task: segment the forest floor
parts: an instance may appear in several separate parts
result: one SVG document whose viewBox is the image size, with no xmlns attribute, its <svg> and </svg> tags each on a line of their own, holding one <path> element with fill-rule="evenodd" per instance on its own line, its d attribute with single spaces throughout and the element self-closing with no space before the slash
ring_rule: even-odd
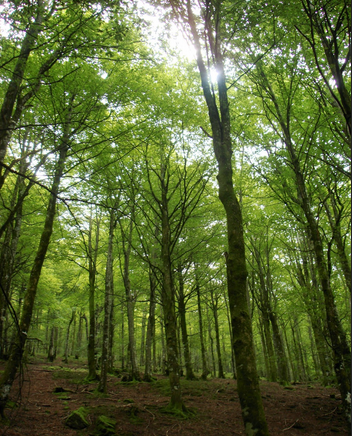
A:
<svg viewBox="0 0 352 436">
<path fill-rule="evenodd" d="M 96 434 L 95 424 L 98 416 L 103 415 L 116 419 L 116 436 L 229 436 L 244 435 L 239 399 L 235 379 L 214 379 L 207 381 L 187 381 L 182 379 L 183 396 L 185 404 L 196 412 L 194 416 L 188 419 L 181 419 L 163 412 L 162 408 L 168 404 L 168 379 L 159 375 L 154 383 L 125 383 L 120 381 L 120 377 L 108 376 L 108 395 L 104 396 L 96 391 L 97 383 L 87 383 L 84 379 L 87 375 L 87 368 L 72 360 L 69 364 L 63 364 L 59 358 L 52 365 L 39 360 L 32 359 L 32 363 L 27 364 L 23 379 L 20 401 L 14 384 L 12 399 L 16 406 L 5 410 L 10 422 L 9 426 L 1 425 L 0 435 L 15 436 L 92 436 Z M 348 434 L 341 410 L 341 398 L 337 390 L 332 387 L 325 388 L 317 384 L 296 384 L 285 388 L 276 383 L 261 382 L 261 390 L 268 424 L 271 436 L 307 436 Z M 89 411 L 88 420 L 89 426 L 82 430 L 73 430 L 65 425 L 65 420 L 72 411 L 85 406 Z M 62 388 L 64 392 L 54 393 L 55 388 Z"/>
</svg>

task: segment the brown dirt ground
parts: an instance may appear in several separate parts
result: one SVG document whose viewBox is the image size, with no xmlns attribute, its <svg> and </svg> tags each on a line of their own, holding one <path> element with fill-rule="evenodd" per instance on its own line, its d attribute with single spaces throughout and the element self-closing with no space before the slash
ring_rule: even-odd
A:
<svg viewBox="0 0 352 436">
<path fill-rule="evenodd" d="M 223 436 L 244 435 L 238 395 L 235 381 L 231 379 L 215 379 L 205 382 L 197 381 L 193 382 L 183 381 L 183 396 L 186 406 L 196 409 L 195 417 L 185 420 L 163 413 L 161 409 L 169 403 L 166 391 L 168 382 L 164 377 L 158 377 L 157 383 L 121 383 L 119 377 L 110 376 L 108 382 L 108 394 L 105 398 L 94 391 L 98 383 L 83 383 L 87 370 L 73 361 L 67 365 L 58 360 L 51 364 L 37 361 L 27 365 L 22 386 L 21 400 L 18 406 L 5 411 L 11 422 L 10 426 L 1 426 L 0 435 L 15 436 L 85 436 L 94 435 L 94 424 L 99 415 L 109 416 L 117 420 L 116 431 L 117 436 Z M 262 382 L 261 389 L 267 420 L 271 436 L 293 436 L 344 435 L 349 434 L 342 415 L 340 396 L 335 388 L 325 388 L 315 384 L 297 384 L 286 389 L 276 383 Z M 82 406 L 88 407 L 90 411 L 88 418 L 90 426 L 83 430 L 72 430 L 65 425 L 65 419 L 70 412 Z M 57 387 L 63 387 L 67 392 L 56 394 L 52 391 Z M 18 401 L 18 395 L 14 391 L 11 398 Z"/>
</svg>

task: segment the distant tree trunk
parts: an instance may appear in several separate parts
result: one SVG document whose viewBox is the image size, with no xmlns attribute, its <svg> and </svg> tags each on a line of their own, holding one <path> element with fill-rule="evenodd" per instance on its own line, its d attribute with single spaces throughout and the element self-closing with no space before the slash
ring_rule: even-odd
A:
<svg viewBox="0 0 352 436">
<path fill-rule="evenodd" d="M 50 192 L 49 200 L 47 208 L 44 226 L 34 261 L 24 299 L 23 307 L 19 324 L 19 328 L 16 335 L 15 341 L 10 350 L 10 356 L 3 373 L 0 378 L 0 413 L 3 418 L 4 410 L 8 396 L 15 378 L 17 370 L 20 365 L 31 321 L 38 283 L 52 233 L 56 209 L 56 201 L 63 172 L 70 138 L 70 123 L 73 98 L 71 98 L 71 105 L 68 109 L 64 132 L 61 141 L 58 160 L 56 164 L 54 177 Z"/>
<path fill-rule="evenodd" d="M 152 381 L 152 347 L 155 329 L 155 308 L 156 304 L 155 299 L 156 281 L 153 270 L 150 267 L 149 271 L 150 293 L 149 314 L 147 326 L 146 346 L 145 357 L 145 368 L 143 381 L 150 382 Z"/>
<path fill-rule="evenodd" d="M 103 336 L 102 347 L 101 368 L 100 383 L 99 381 L 98 391 L 105 393 L 107 392 L 107 375 L 109 368 L 108 352 L 109 350 L 109 333 L 111 332 L 110 327 L 111 306 L 112 296 L 114 291 L 113 274 L 113 240 L 116 221 L 114 210 L 110 210 L 109 233 L 105 276 L 105 292 L 104 315 Z"/>
<path fill-rule="evenodd" d="M 216 375 L 216 368 L 214 352 L 214 343 L 213 338 L 211 332 L 211 326 L 208 308 L 207 309 L 207 317 L 208 333 L 210 345 L 211 355 L 212 371 L 214 378 Z"/>
<path fill-rule="evenodd" d="M 228 303 L 228 300 L 225 295 L 226 312 L 230 335 L 230 342 L 232 345 L 233 341 L 233 334 L 231 324 L 231 316 Z M 237 379 L 236 368 L 234 350 L 232 346 L 231 349 L 231 365 L 234 379 Z"/>
<path fill-rule="evenodd" d="M 143 366 L 145 362 L 145 339 L 146 341 L 145 334 L 146 317 L 146 313 L 144 311 L 142 315 L 141 335 L 140 357 L 140 366 Z"/>
<path fill-rule="evenodd" d="M 128 233 L 122 232 L 122 243 L 124 256 L 123 277 L 127 306 L 128 331 L 129 339 L 129 355 L 131 366 L 130 376 L 132 380 L 139 380 L 141 379 L 137 363 L 135 335 L 134 314 L 135 296 L 132 291 L 131 288 L 129 272 L 130 257 L 132 245 L 132 240 L 134 220 L 134 211 L 135 205 L 133 200 L 132 202 L 131 217 L 128 228 Z"/>
<path fill-rule="evenodd" d="M 82 343 L 82 321 L 83 317 L 81 311 L 79 314 L 78 328 L 76 345 L 75 354 L 75 359 L 78 359 L 80 355 L 80 351 Z"/>
<path fill-rule="evenodd" d="M 279 328 L 276 316 L 274 312 L 270 309 L 269 316 L 272 327 L 274 344 L 277 360 L 278 376 L 279 382 L 284 385 L 289 383 L 289 375 L 287 359 Z"/>
<path fill-rule="evenodd" d="M 211 300 L 211 306 L 213 314 L 214 319 L 215 335 L 216 343 L 216 347 L 218 359 L 218 378 L 225 378 L 225 376 L 223 370 L 220 342 L 220 337 L 218 319 L 218 313 L 217 300 L 216 296 L 214 299 L 214 294 L 212 289 L 210 290 Z"/>
<path fill-rule="evenodd" d="M 161 172 L 161 204 L 160 204 L 162 220 L 162 242 L 161 253 L 162 261 L 162 299 L 166 340 L 166 345 L 170 387 L 171 391 L 171 397 L 169 407 L 172 410 L 177 410 L 182 412 L 186 412 L 186 408 L 183 402 L 182 398 L 180 380 L 180 371 L 178 359 L 177 332 L 177 322 L 175 310 L 175 292 L 172 273 L 171 254 L 171 236 L 168 209 L 168 202 L 167 185 L 165 171 L 165 165 L 162 163 Z"/>
<path fill-rule="evenodd" d="M 47 357 L 49 362 L 53 362 L 56 358 L 55 336 L 56 335 L 57 327 L 54 327 L 54 325 L 51 329 L 50 339 L 48 351 L 48 357 Z"/>
<path fill-rule="evenodd" d="M 126 367 L 125 362 L 125 328 L 124 309 L 124 305 L 122 301 L 121 306 L 121 350 L 121 364 L 122 370 L 125 370 Z"/>
<path fill-rule="evenodd" d="M 109 370 L 113 370 L 114 366 L 113 343 L 114 345 L 114 331 L 115 327 L 114 322 L 114 294 L 112 294 L 111 299 L 111 308 L 110 312 L 109 329 L 109 348 L 108 352 Z"/>
<path fill-rule="evenodd" d="M 187 328 L 186 319 L 186 310 L 184 290 L 184 285 L 182 271 L 182 267 L 179 263 L 178 267 L 179 289 L 179 305 L 178 305 L 182 338 L 182 342 L 184 354 L 185 361 L 186 375 L 186 380 L 192 380 L 196 379 L 196 378 L 193 372 L 190 353 L 189 348 Z"/>
<path fill-rule="evenodd" d="M 334 198 L 331 194 L 330 197 L 331 209 L 327 201 L 324 202 L 325 208 L 336 245 L 338 258 L 347 289 L 351 293 L 351 268 L 350 263 L 346 254 L 345 248 L 341 231 L 341 227 L 340 223 L 342 216 L 343 209 L 340 210 L 339 211 Z"/>
<path fill-rule="evenodd" d="M 196 286 L 197 302 L 198 312 L 199 328 L 199 332 L 201 348 L 202 368 L 202 373 L 201 378 L 202 380 L 206 380 L 209 373 L 209 371 L 207 367 L 207 359 L 205 347 L 203 329 L 202 310 L 200 296 L 200 290 L 199 281 L 197 275 L 197 271 L 196 273 Z"/>
<path fill-rule="evenodd" d="M 97 217 L 96 227 L 95 246 L 94 248 L 92 244 L 93 232 L 93 223 L 92 212 L 89 221 L 88 249 L 89 273 L 89 325 L 88 350 L 88 374 L 87 379 L 92 381 L 98 379 L 98 376 L 96 372 L 96 357 L 95 353 L 96 327 L 96 319 L 95 296 L 95 287 L 97 264 L 96 266 L 97 261 L 99 238 L 99 231 L 100 221 Z"/>
<path fill-rule="evenodd" d="M 65 345 L 65 352 L 63 362 L 68 363 L 69 345 L 70 328 L 75 318 L 76 310 L 74 309 L 73 308 L 71 318 L 68 325 L 67 329 Z"/>
</svg>

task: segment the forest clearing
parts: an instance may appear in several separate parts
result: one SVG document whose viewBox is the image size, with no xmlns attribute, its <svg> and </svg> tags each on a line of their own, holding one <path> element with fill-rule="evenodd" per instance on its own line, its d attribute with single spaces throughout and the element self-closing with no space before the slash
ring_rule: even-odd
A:
<svg viewBox="0 0 352 436">
<path fill-rule="evenodd" d="M 351 5 L 345 0 L 6 0 L 0 3 L 0 361 L 0 423 L 6 430 L 29 435 L 35 422 L 39 432 L 49 432 L 52 417 L 65 435 L 70 432 L 64 425 L 65 415 L 77 405 L 80 412 L 71 419 L 87 418 L 90 426 L 77 432 L 93 434 L 106 424 L 112 434 L 242 434 L 248 436 L 328 434 L 349 431 L 351 417 Z M 10 410 L 20 381 L 22 405 Z M 100 423 L 98 409 L 107 410 Z"/>
<path fill-rule="evenodd" d="M 110 433 L 97 433 L 97 419 L 102 415 L 114 419 L 116 427 L 111 435 L 125 436 L 180 436 L 229 436 L 244 435 L 236 383 L 233 379 L 219 379 L 191 381 L 182 380 L 184 399 L 188 407 L 192 407 L 195 413 L 191 418 L 184 419 L 163 412 L 163 407 L 167 406 L 170 394 L 168 378 L 157 375 L 153 383 L 137 382 L 121 382 L 122 373 L 118 376 L 108 375 L 108 391 L 105 396 L 97 391 L 97 383 L 87 383 L 84 379 L 88 373 L 87 365 L 83 366 L 73 360 L 68 364 L 62 363 L 59 359 L 50 365 L 43 359 L 31 359 L 31 363 L 27 365 L 22 391 L 20 406 L 6 411 L 12 423 L 1 435 L 14 436 L 43 436 L 60 435 L 65 436 L 110 435 Z M 328 387 L 324 388 L 315 383 L 301 383 L 284 387 L 276 383 L 262 382 L 261 389 L 268 424 L 271 436 L 316 436 L 320 435 L 329 436 L 348 434 L 342 410 L 341 397 L 336 388 Z M 79 430 L 71 428 L 64 423 L 70 413 L 82 407 L 88 409 L 87 427 Z M 16 401 L 15 388 L 12 399 Z"/>
</svg>

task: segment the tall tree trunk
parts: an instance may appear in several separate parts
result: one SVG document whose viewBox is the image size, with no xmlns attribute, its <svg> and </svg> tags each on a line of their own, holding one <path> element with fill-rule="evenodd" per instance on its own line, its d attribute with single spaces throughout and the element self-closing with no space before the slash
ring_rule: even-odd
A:
<svg viewBox="0 0 352 436">
<path fill-rule="evenodd" d="M 122 370 L 125 370 L 126 367 L 125 362 L 125 328 L 124 309 L 124 305 L 122 301 L 121 306 L 121 311 L 120 309 L 121 315 L 121 364 Z"/>
<path fill-rule="evenodd" d="M 29 280 L 24 299 L 23 307 L 15 341 L 11 348 L 9 360 L 8 360 L 3 373 L 0 378 L 0 413 L 3 418 L 4 410 L 8 396 L 15 378 L 17 370 L 21 362 L 26 340 L 28 336 L 36 294 L 38 284 L 42 268 L 50 241 L 52 233 L 56 209 L 56 202 L 59 191 L 60 182 L 62 177 L 70 138 L 70 122 L 72 106 L 70 106 L 68 110 L 64 131 L 60 146 L 59 157 L 56 164 L 54 177 L 50 192 L 49 200 L 47 208 L 44 226 L 35 258 L 30 275 Z M 72 97 L 71 104 L 74 102 Z"/>
<path fill-rule="evenodd" d="M 151 267 L 150 267 L 149 271 L 150 293 L 149 313 L 147 325 L 146 345 L 145 356 L 145 367 L 144 376 L 143 380 L 147 382 L 152 382 L 152 347 L 155 329 L 155 308 L 156 304 L 155 299 L 156 283 L 156 279 Z"/>
<path fill-rule="evenodd" d="M 202 368 L 202 373 L 201 378 L 202 380 L 206 380 L 209 373 L 209 371 L 207 365 L 207 359 L 205 345 L 203 329 L 202 311 L 200 295 L 200 289 L 199 280 L 197 274 L 197 270 L 196 272 L 196 286 L 197 302 L 198 312 L 199 328 L 199 332 L 201 348 Z"/>
<path fill-rule="evenodd" d="M 179 310 L 180 324 L 182 336 L 182 342 L 185 361 L 186 375 L 186 380 L 192 380 L 196 379 L 196 378 L 193 372 L 190 353 L 189 348 L 187 328 L 186 319 L 186 308 L 184 290 L 184 284 L 182 272 L 182 267 L 179 263 L 178 267 L 179 289 L 178 308 Z"/>
<path fill-rule="evenodd" d="M 214 320 L 215 334 L 216 346 L 218 361 L 218 378 L 225 378 L 225 376 L 223 370 L 220 342 L 220 337 L 218 319 L 218 314 L 217 301 L 213 294 L 213 290 L 211 288 L 210 292 L 211 298 L 211 306 L 213 314 Z"/>
<path fill-rule="evenodd" d="M 68 363 L 69 347 L 69 343 L 70 329 L 73 322 L 75 318 L 76 312 L 75 308 L 74 310 L 73 308 L 71 318 L 68 325 L 66 334 L 65 349 L 64 357 L 63 362 Z"/>
<path fill-rule="evenodd" d="M 269 315 L 272 327 L 273 333 L 274 346 L 276 351 L 278 374 L 279 382 L 284 385 L 288 384 L 290 380 L 289 377 L 289 373 L 287 359 L 277 320 L 275 313 L 271 309 Z"/>
<path fill-rule="evenodd" d="M 221 18 L 221 2 L 207 4 L 204 16 L 205 24 L 205 30 L 217 74 L 217 83 L 219 108 L 217 104 L 217 99 L 210 84 L 209 75 L 203 59 L 199 36 L 192 9 L 190 0 L 187 0 L 187 18 L 196 51 L 198 68 L 200 73 L 203 92 L 207 104 L 212 133 L 214 153 L 218 164 L 218 173 L 219 197 L 224 207 L 227 224 L 228 252 L 226 260 L 229 303 L 231 314 L 233 334 L 233 345 L 236 362 L 238 390 L 245 429 L 247 435 L 266 436 L 268 432 L 259 386 L 254 349 L 251 321 L 247 300 L 247 273 L 241 208 L 235 193 L 233 182 L 232 157 L 231 121 L 227 92 L 227 87 L 221 48 L 220 26 Z"/>
<path fill-rule="evenodd" d="M 97 216 L 96 224 L 95 245 L 94 248 L 92 243 L 93 233 L 93 222 L 92 211 L 91 213 L 89 223 L 88 248 L 89 274 L 89 326 L 88 349 L 87 348 L 88 356 L 88 374 L 87 379 L 92 381 L 98 379 L 98 376 L 96 372 L 96 353 L 95 355 L 96 347 L 96 318 L 95 295 L 95 286 L 97 266 L 97 262 L 99 238 L 99 233 L 100 221 Z"/>
<path fill-rule="evenodd" d="M 171 239 L 168 208 L 167 187 L 165 177 L 165 167 L 162 163 L 161 175 L 162 193 L 161 205 L 162 223 L 162 245 L 161 249 L 162 265 L 162 298 L 166 343 L 167 358 L 169 374 L 169 380 L 171 392 L 171 397 L 169 406 L 170 410 L 175 410 L 184 413 L 187 411 L 182 399 L 180 379 L 180 371 L 178 359 L 177 330 L 177 322 L 175 310 L 175 292 L 172 273 L 171 256 Z"/>
<path fill-rule="evenodd" d="M 146 322 L 146 314 L 144 311 L 142 315 L 141 335 L 140 356 L 140 366 L 143 366 L 145 362 L 145 348 L 146 334 L 145 330 Z"/>
<path fill-rule="evenodd" d="M 123 277 L 124 284 L 127 306 L 128 332 L 129 338 L 129 355 L 131 366 L 130 376 L 132 380 L 140 380 L 141 378 L 138 368 L 136 350 L 135 334 L 134 313 L 135 297 L 131 289 L 129 272 L 130 257 L 132 245 L 132 241 L 134 220 L 134 211 L 135 205 L 133 197 L 132 202 L 131 217 L 129 223 L 127 235 L 122 229 L 123 249 L 124 256 Z"/>
<path fill-rule="evenodd" d="M 110 321 L 112 296 L 114 291 L 113 274 L 113 244 L 114 230 L 116 222 L 114 210 L 110 210 L 109 234 L 105 277 L 105 291 L 104 314 L 103 337 L 102 347 L 101 370 L 100 380 L 98 390 L 100 392 L 107 393 L 107 375 L 109 367 L 108 354 L 109 346 Z"/>
<path fill-rule="evenodd" d="M 53 362 L 54 361 L 56 357 L 55 342 L 55 335 L 56 327 L 53 326 L 51 329 L 50 340 L 48 350 L 48 355 L 47 357 L 49 362 Z"/>
</svg>

